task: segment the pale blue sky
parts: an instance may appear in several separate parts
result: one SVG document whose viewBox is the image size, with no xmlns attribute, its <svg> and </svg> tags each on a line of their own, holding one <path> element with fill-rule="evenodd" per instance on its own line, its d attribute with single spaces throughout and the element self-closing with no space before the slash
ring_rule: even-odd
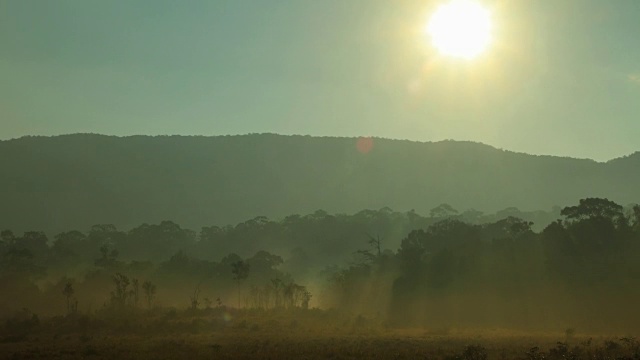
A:
<svg viewBox="0 0 640 360">
<path fill-rule="evenodd" d="M 480 58 L 467 63 L 444 58 L 436 53 L 420 30 L 439 1 L 390 0 L 182 0 L 0 0 L 0 138 L 85 132 L 120 135 L 139 134 L 187 134 L 208 135 L 271 132 L 275 133 L 344 136 L 366 135 L 426 141 L 449 139 L 478 141 L 509 150 L 606 160 L 640 150 L 640 0 L 563 0 L 495 0 L 483 2 L 494 12 L 494 45 Z"/>
</svg>

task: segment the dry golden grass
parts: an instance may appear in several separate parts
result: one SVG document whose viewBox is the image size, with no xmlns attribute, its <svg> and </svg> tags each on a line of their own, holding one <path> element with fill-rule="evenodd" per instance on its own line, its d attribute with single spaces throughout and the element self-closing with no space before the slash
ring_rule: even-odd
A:
<svg viewBox="0 0 640 360">
<path fill-rule="evenodd" d="M 631 337 L 589 335 L 560 332 L 552 333 L 516 331 L 503 329 L 389 329 L 374 319 L 365 319 L 320 311 L 296 312 L 230 312 L 172 313 L 109 321 L 102 319 L 58 319 L 44 320 L 32 331 L 22 336 L 6 335 L 0 339 L 0 359 L 187 359 L 433 359 L 530 359 L 640 359 L 640 345 Z M 81 326 L 66 326 L 70 323 Z"/>
</svg>

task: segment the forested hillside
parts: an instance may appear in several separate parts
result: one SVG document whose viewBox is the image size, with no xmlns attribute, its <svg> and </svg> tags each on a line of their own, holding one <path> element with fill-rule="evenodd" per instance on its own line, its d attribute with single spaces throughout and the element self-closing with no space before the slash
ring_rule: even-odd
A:
<svg viewBox="0 0 640 360">
<path fill-rule="evenodd" d="M 171 220 L 196 230 L 203 226 L 232 224 L 259 216 L 278 220 L 291 213 L 312 213 L 319 209 L 332 213 L 352 213 L 365 209 L 379 209 L 387 207 L 400 212 L 414 211 L 425 215 L 438 204 L 447 203 L 462 212 L 474 208 L 488 213 L 515 206 L 522 210 L 551 210 L 553 206 L 573 203 L 587 196 L 606 197 L 623 204 L 640 201 L 640 154 L 604 163 L 568 158 L 529 155 L 500 150 L 478 143 L 449 141 L 428 143 L 381 139 L 325 138 L 304 136 L 256 135 L 204 137 L 167 136 L 154 137 L 146 136 L 119 137 L 84 134 L 50 137 L 28 137 L 0 142 L 0 228 L 9 228 L 17 231 L 40 230 L 53 233 L 71 229 L 87 230 L 96 223 L 109 223 L 121 228 L 131 228 L 140 224 Z"/>
</svg>

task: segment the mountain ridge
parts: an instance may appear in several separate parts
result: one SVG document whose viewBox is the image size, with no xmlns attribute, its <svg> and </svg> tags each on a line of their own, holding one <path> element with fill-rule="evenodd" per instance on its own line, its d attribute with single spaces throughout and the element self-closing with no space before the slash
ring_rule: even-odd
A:
<svg viewBox="0 0 640 360">
<path fill-rule="evenodd" d="M 570 205 L 585 197 L 606 197 L 623 204 L 640 201 L 640 178 L 639 153 L 603 163 L 594 160 L 544 155 L 532 155 L 499 149 L 482 143 L 453 141 L 427 142 L 373 138 L 360 147 L 357 138 L 264 134 L 213 136 L 119 136 L 88 134 L 71 134 L 52 137 L 29 136 L 0 142 L 0 166 L 4 171 L 0 186 L 0 228 L 58 231 L 73 229 L 85 229 L 96 223 L 112 223 L 120 227 L 129 227 L 166 220 L 173 220 L 190 228 L 212 225 L 234 224 L 258 216 L 279 218 L 296 213 L 310 213 L 319 209 L 334 213 L 354 213 L 361 210 L 388 207 L 398 211 L 415 210 L 423 215 L 440 203 L 449 203 L 461 211 L 470 208 L 491 212 L 513 206 L 526 210 L 547 210 L 553 207 Z"/>
<path fill-rule="evenodd" d="M 577 160 L 587 160 L 599 163 L 607 163 L 632 157 L 640 157 L 640 150 L 604 161 L 597 160 L 585 157 L 576 157 L 565 155 L 543 154 L 537 154 L 501 148 L 482 142 L 470 140 L 463 140 L 447 139 L 432 141 L 426 141 L 406 139 L 379 137 L 374 136 L 372 137 L 335 136 L 294 134 L 282 134 L 265 132 L 265 133 L 230 134 L 216 135 L 182 135 L 178 134 L 168 135 L 147 135 L 143 134 L 121 135 L 113 135 L 97 133 L 74 133 L 51 135 L 26 135 L 14 138 L 4 139 L 0 139 L 0 143 L 18 141 L 25 139 L 34 138 L 44 139 L 51 138 L 61 138 L 77 136 L 89 136 L 124 139 L 131 138 L 165 138 L 169 137 L 184 138 L 209 138 L 232 137 L 241 137 L 261 135 L 270 136 L 293 137 L 313 138 L 324 139 L 328 138 L 341 139 L 351 139 L 370 138 L 380 140 L 396 141 L 410 143 L 420 144 L 465 143 L 483 146 L 493 149 L 510 153 L 527 155 L 539 157 L 567 158 Z"/>
</svg>

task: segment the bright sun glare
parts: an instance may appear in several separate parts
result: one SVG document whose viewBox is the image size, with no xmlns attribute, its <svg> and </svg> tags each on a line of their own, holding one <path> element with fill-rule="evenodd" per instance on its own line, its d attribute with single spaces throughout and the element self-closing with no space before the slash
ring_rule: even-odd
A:
<svg viewBox="0 0 640 360">
<path fill-rule="evenodd" d="M 433 45 L 442 53 L 449 56 L 467 59 L 472 59 L 481 53 L 487 48 L 491 41 L 491 16 L 489 11 L 473 0 L 452 0 L 452 1 L 439 7 L 430 19 L 426 28 L 426 32 L 431 38 Z"/>
</svg>

